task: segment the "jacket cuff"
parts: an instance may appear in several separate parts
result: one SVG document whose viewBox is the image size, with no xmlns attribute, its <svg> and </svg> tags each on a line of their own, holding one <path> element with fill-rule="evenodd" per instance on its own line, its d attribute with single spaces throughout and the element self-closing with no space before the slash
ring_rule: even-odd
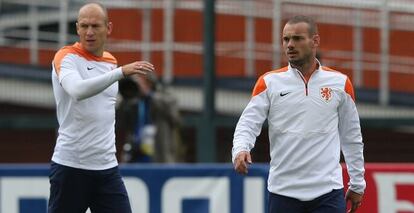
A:
<svg viewBox="0 0 414 213">
<path fill-rule="evenodd" d="M 238 154 L 243 151 L 250 152 L 250 150 L 246 147 L 235 147 L 237 148 L 233 148 L 232 151 L 232 161 L 234 164 L 234 161 Z"/>
</svg>

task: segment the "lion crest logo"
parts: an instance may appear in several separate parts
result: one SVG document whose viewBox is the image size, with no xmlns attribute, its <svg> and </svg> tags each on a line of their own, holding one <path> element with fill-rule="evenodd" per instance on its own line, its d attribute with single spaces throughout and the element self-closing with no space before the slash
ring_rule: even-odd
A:
<svg viewBox="0 0 414 213">
<path fill-rule="evenodd" d="M 324 87 L 320 88 L 320 91 L 321 97 L 325 102 L 329 102 L 331 100 L 332 96 L 332 89 L 328 87 Z"/>
</svg>

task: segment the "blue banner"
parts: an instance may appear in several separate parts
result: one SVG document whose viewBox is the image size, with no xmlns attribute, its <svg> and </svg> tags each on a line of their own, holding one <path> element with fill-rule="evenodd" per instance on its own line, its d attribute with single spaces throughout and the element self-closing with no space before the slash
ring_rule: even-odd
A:
<svg viewBox="0 0 414 213">
<path fill-rule="evenodd" d="M 173 164 L 169 165 L 155 164 L 138 165 L 121 165 L 120 169 L 128 191 L 132 208 L 134 213 L 263 213 L 267 212 L 267 191 L 266 187 L 267 183 L 268 165 L 252 165 L 247 176 L 242 176 L 234 172 L 232 164 Z M 47 213 L 47 201 L 49 194 L 48 165 L 0 165 L 0 213 Z"/>
</svg>

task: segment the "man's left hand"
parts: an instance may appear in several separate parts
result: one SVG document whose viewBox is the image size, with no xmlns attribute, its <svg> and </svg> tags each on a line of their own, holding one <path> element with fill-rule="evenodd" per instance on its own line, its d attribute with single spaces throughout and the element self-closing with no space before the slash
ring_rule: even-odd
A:
<svg viewBox="0 0 414 213">
<path fill-rule="evenodd" d="M 351 204 L 351 209 L 347 212 L 350 213 L 355 213 L 357 209 L 358 209 L 362 202 L 363 196 L 363 194 L 359 194 L 355 192 L 351 191 L 353 190 L 348 189 L 348 191 L 346 193 L 345 197 L 347 204 L 350 200 Z"/>
</svg>

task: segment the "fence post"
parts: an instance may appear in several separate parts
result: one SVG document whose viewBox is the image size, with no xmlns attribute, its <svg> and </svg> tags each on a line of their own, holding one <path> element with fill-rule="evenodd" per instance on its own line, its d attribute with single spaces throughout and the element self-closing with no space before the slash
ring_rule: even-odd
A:
<svg viewBox="0 0 414 213">
<path fill-rule="evenodd" d="M 164 27 L 164 48 L 165 46 L 164 52 L 163 75 L 163 79 L 166 84 L 170 84 L 172 82 L 173 78 L 173 65 L 174 67 L 173 59 L 173 55 L 174 51 L 173 47 L 174 43 L 174 16 L 175 4 L 175 0 L 164 0 L 164 21 L 163 19 Z"/>
<path fill-rule="evenodd" d="M 380 104 L 384 106 L 388 105 L 389 101 L 389 66 L 389 32 L 390 28 L 389 19 L 389 9 L 388 0 L 383 0 L 383 2 L 380 15 L 381 15 L 380 20 L 381 33 L 380 42 L 381 51 L 380 74 L 380 79 L 379 98 Z"/>
<path fill-rule="evenodd" d="M 66 0 L 60 0 L 60 8 L 59 27 L 59 47 L 57 48 L 60 48 L 66 45 L 67 43 L 68 24 L 68 1 Z"/>
<path fill-rule="evenodd" d="M 32 65 L 36 65 L 40 62 L 38 60 L 39 58 L 38 54 L 39 46 L 39 35 L 38 10 L 37 5 L 33 2 L 32 2 L 29 7 L 30 27 L 30 62 Z"/>
<path fill-rule="evenodd" d="M 198 126 L 197 135 L 198 133 L 197 144 L 197 162 L 216 162 L 216 141 L 215 110 L 215 84 L 214 86 L 215 78 L 215 0 L 204 0 L 204 50 L 204 62 L 203 67 L 204 71 L 203 82 L 203 92 L 204 100 L 201 123 Z"/>
<path fill-rule="evenodd" d="M 363 49 L 363 42 L 362 21 L 362 12 L 360 8 L 355 8 L 354 11 L 355 23 L 354 21 L 355 26 L 353 28 L 353 54 L 352 58 L 353 62 L 353 81 L 356 88 L 361 88 L 361 87 L 363 83 L 363 69 L 362 65 L 363 61 L 362 55 Z"/>
<path fill-rule="evenodd" d="M 282 0 L 274 0 L 273 3 L 273 9 L 272 30 L 272 36 L 273 42 L 272 40 L 273 53 L 273 57 L 272 62 L 273 60 L 273 65 L 272 69 L 274 69 L 280 67 L 281 63 L 281 35 L 281 15 L 282 11 L 281 8 L 282 4 Z"/>
<path fill-rule="evenodd" d="M 255 19 L 254 15 L 255 9 L 255 4 L 254 0 L 246 0 L 244 4 L 244 12 L 246 16 L 245 19 L 246 26 L 245 27 L 245 36 L 246 34 L 245 43 L 245 72 L 247 77 L 255 77 Z"/>
<path fill-rule="evenodd" d="M 152 20 L 151 15 L 152 9 L 152 5 L 151 1 L 145 1 L 145 5 L 142 9 L 143 18 L 142 21 L 142 44 L 143 46 L 142 59 L 146 61 L 151 61 L 151 28 Z"/>
</svg>

